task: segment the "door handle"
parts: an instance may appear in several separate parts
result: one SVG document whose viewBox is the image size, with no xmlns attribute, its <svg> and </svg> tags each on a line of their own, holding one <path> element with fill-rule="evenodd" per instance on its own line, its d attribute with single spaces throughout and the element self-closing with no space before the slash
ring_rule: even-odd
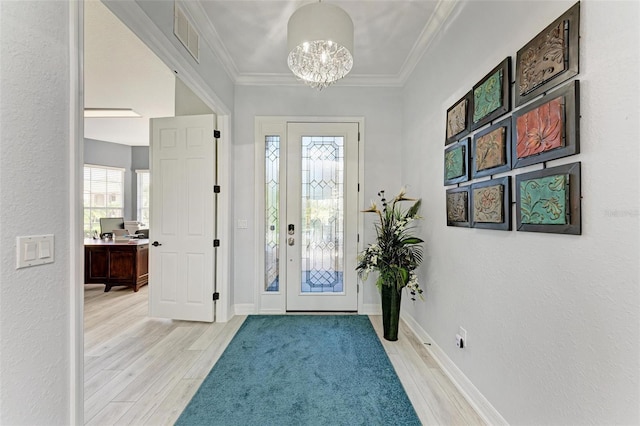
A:
<svg viewBox="0 0 640 426">
<path fill-rule="evenodd" d="M 293 246 L 295 242 L 294 238 L 293 237 L 289 237 L 288 240 L 288 244 L 289 246 Z"/>
<path fill-rule="evenodd" d="M 151 244 L 155 247 L 163 245 L 157 241 L 154 241 L 154 242 Z"/>
</svg>

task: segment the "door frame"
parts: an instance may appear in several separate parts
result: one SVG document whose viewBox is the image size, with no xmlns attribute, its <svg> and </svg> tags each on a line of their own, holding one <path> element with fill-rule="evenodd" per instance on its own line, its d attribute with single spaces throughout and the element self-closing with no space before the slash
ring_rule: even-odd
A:
<svg viewBox="0 0 640 426">
<path fill-rule="evenodd" d="M 69 256 L 69 293 L 70 297 L 69 316 L 69 424 L 84 424 L 84 282 L 83 206 L 84 118 L 84 0 L 73 0 L 68 3 L 69 19 L 69 72 L 70 76 L 69 95 L 69 205 L 70 209 L 69 226 L 70 251 Z M 202 78 L 192 64 L 184 60 L 180 52 L 135 2 L 110 2 L 105 4 L 125 25 L 136 24 L 136 36 L 173 71 L 181 76 L 182 81 L 210 107 L 218 118 L 218 129 L 221 133 L 218 146 L 218 163 L 224 165 L 230 164 L 231 154 L 231 111 Z M 217 235 L 221 242 L 228 242 L 219 249 L 216 275 L 217 291 L 221 294 L 216 306 L 216 322 L 227 322 L 233 315 L 231 304 L 230 269 L 231 207 L 230 201 L 231 179 L 231 167 L 223 167 L 219 169 L 218 182 L 222 189 L 218 197 Z"/>
<path fill-rule="evenodd" d="M 232 139 L 231 110 L 200 75 L 196 67 L 192 62 L 184 60 L 183 53 L 178 46 L 174 45 L 141 8 L 136 2 L 114 1 L 101 0 L 108 9 L 120 20 L 131 29 L 135 29 L 135 35 L 170 69 L 208 106 L 217 117 L 217 129 L 221 132 L 221 136 L 218 140 L 218 148 L 217 155 L 218 163 L 230 167 L 219 167 L 218 181 L 221 191 L 218 195 L 217 237 L 221 240 L 221 245 L 218 249 L 218 256 L 216 277 L 217 291 L 220 297 L 216 304 L 216 322 L 227 322 L 233 315 L 231 303 L 230 271 L 231 259 L 230 251 L 231 231 L 231 219 L 232 207 L 230 203 L 231 197 L 231 143 Z"/>
<path fill-rule="evenodd" d="M 69 67 L 70 71 L 69 118 L 70 141 L 69 154 L 69 206 L 70 210 L 69 233 L 70 246 L 69 261 L 69 293 L 70 297 L 69 352 L 70 373 L 69 382 L 69 416 L 70 424 L 84 424 L 84 276 L 83 272 L 84 266 L 83 219 L 83 195 L 84 139 L 84 1 L 70 1 L 69 6 Z"/>
<path fill-rule="evenodd" d="M 317 116 L 256 116 L 254 129 L 255 133 L 254 155 L 255 163 L 254 187 L 255 211 L 260 212 L 256 217 L 254 240 L 255 244 L 254 262 L 255 268 L 255 275 L 254 298 L 255 302 L 254 313 L 261 314 L 286 314 L 286 291 L 281 287 L 278 292 L 264 292 L 264 259 L 265 225 L 262 219 L 265 206 L 264 185 L 265 166 L 264 161 L 265 135 L 277 135 L 286 143 L 288 123 L 357 123 L 359 127 L 360 138 L 358 144 L 358 177 L 359 187 L 357 205 L 364 206 L 364 164 L 365 122 L 364 117 L 344 116 L 321 117 Z M 358 235 L 363 235 L 364 229 L 363 219 L 364 215 L 359 210 L 357 220 L 357 229 Z M 363 291 L 358 291 L 357 300 L 357 314 L 363 314 Z M 280 212 L 285 212 L 286 200 L 281 195 L 280 202 Z M 357 241 L 357 252 L 361 252 L 363 241 Z M 361 289 L 359 277 L 356 285 Z M 285 268 L 281 268 L 279 274 L 283 274 Z"/>
</svg>

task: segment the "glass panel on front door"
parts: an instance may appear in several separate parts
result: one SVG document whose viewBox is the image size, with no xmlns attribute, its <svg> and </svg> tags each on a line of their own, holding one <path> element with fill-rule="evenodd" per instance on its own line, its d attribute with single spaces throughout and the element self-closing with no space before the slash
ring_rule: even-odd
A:
<svg viewBox="0 0 640 426">
<path fill-rule="evenodd" d="M 344 137 L 310 137 L 304 136 L 302 140 L 301 211 L 302 224 L 301 243 L 301 263 L 302 268 L 301 293 L 343 293 L 344 246 Z"/>
<path fill-rule="evenodd" d="M 280 249 L 279 245 L 280 197 L 280 179 L 279 175 L 280 163 L 280 136 L 267 136 L 265 139 L 265 280 L 264 285 L 265 291 L 271 292 L 275 292 L 279 291 L 279 255 Z"/>
<path fill-rule="evenodd" d="M 264 225 L 265 233 L 264 237 L 265 245 L 264 268 L 265 275 L 264 286 L 265 291 L 280 291 L 280 136 L 267 136 L 265 139 L 265 161 L 264 168 L 265 174 L 264 179 L 265 183 L 264 198 L 265 210 L 264 215 L 265 221 Z"/>
</svg>

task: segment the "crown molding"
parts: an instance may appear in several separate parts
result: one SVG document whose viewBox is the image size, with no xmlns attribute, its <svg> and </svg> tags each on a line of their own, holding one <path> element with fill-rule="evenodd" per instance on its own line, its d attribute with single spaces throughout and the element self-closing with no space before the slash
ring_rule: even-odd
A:
<svg viewBox="0 0 640 426">
<path fill-rule="evenodd" d="M 436 35 L 444 26 L 449 20 L 453 12 L 462 2 L 455 0 L 440 0 L 436 6 L 434 12 L 425 26 L 419 37 L 414 44 L 399 72 L 398 77 L 403 86 L 406 82 L 433 41 Z"/>
<path fill-rule="evenodd" d="M 238 69 L 230 54 L 213 25 L 200 1 L 178 0 L 178 3 L 200 34 L 203 42 L 207 44 L 213 53 L 220 61 L 227 74 L 236 85 L 249 86 L 293 86 L 301 83 L 292 74 L 254 73 L 241 73 Z M 454 11 L 459 8 L 463 1 L 455 0 L 439 0 L 430 19 L 428 20 L 419 37 L 414 44 L 400 70 L 396 75 L 349 75 L 338 84 L 342 86 L 361 87 L 367 86 L 380 87 L 403 87 L 434 39 L 437 34 L 451 18 Z"/>
<path fill-rule="evenodd" d="M 201 1 L 178 0 L 177 2 L 184 12 L 201 35 L 200 40 L 205 42 L 214 54 L 220 61 L 227 74 L 235 84 L 240 76 L 238 69 L 229 52 L 220 37 L 203 6 Z"/>
<path fill-rule="evenodd" d="M 237 77 L 235 84 L 242 86 L 296 86 L 304 83 L 291 74 L 288 73 L 284 74 L 242 74 Z M 336 86 L 349 87 L 401 87 L 405 84 L 396 76 L 349 75 L 335 83 Z"/>
</svg>

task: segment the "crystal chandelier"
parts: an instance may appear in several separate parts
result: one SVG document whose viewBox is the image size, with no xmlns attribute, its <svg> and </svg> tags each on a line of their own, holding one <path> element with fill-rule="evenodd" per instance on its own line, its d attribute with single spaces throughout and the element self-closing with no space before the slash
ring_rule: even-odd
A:
<svg viewBox="0 0 640 426">
<path fill-rule="evenodd" d="M 288 24 L 288 66 L 294 74 L 308 85 L 321 90 L 347 75 L 353 66 L 353 22 L 347 13 L 337 6 L 325 3 L 313 3 L 300 7 L 290 18 Z"/>
</svg>

